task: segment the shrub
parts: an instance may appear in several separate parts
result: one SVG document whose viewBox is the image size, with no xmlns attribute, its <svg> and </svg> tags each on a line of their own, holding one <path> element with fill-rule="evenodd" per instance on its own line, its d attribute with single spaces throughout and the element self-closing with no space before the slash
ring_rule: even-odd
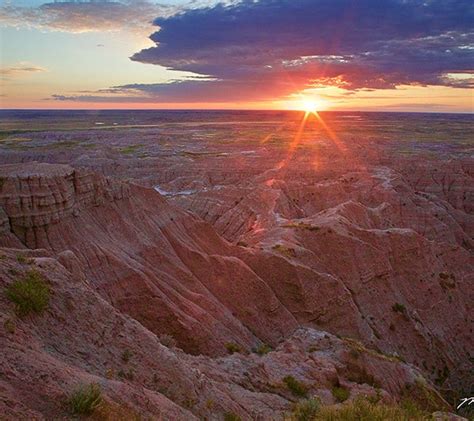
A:
<svg viewBox="0 0 474 421">
<path fill-rule="evenodd" d="M 287 247 L 281 244 L 277 244 L 272 247 L 273 250 L 278 252 L 288 257 L 295 257 L 296 255 L 295 249 Z"/>
<path fill-rule="evenodd" d="M 14 334 L 15 332 L 16 327 L 14 321 L 10 319 L 6 319 L 4 323 L 4 328 L 6 332 L 10 334 Z"/>
<path fill-rule="evenodd" d="M 101 390 L 100 386 L 97 384 L 88 384 L 90 385 L 82 386 L 75 391 L 73 393 L 70 397 L 68 403 L 72 414 L 79 414 L 88 415 L 94 412 L 95 409 L 99 406 L 102 401 Z"/>
<path fill-rule="evenodd" d="M 224 421 L 241 421 L 241 420 L 240 416 L 232 412 L 226 412 L 224 415 Z"/>
<path fill-rule="evenodd" d="M 49 288 L 41 274 L 34 270 L 30 270 L 25 274 L 23 278 L 15 281 L 7 287 L 6 294 L 9 299 L 15 304 L 17 314 L 20 316 L 25 316 L 32 312 L 37 313 L 43 312 L 48 306 L 50 294 Z"/>
<path fill-rule="evenodd" d="M 313 398 L 312 399 L 304 400 L 299 402 L 294 406 L 293 411 L 290 418 L 291 421 L 312 421 L 320 410 L 320 400 Z"/>
<path fill-rule="evenodd" d="M 124 404 L 104 400 L 97 408 L 93 413 L 92 417 L 87 417 L 86 419 L 109 421 L 143 421 L 142 416 L 133 409 Z"/>
<path fill-rule="evenodd" d="M 17 262 L 24 265 L 30 265 L 34 263 L 34 260 L 31 258 L 29 258 L 22 254 L 18 254 L 16 257 Z"/>
<path fill-rule="evenodd" d="M 229 342 L 225 344 L 225 346 L 228 352 L 231 354 L 238 352 L 238 353 L 242 352 L 242 350 L 241 346 L 237 344 L 232 342 Z"/>
<path fill-rule="evenodd" d="M 272 347 L 266 344 L 262 344 L 254 351 L 259 355 L 264 355 L 272 351 Z"/>
<path fill-rule="evenodd" d="M 132 381 L 134 378 L 134 373 L 132 369 L 129 369 L 126 373 L 123 369 L 119 370 L 117 374 L 119 378 L 128 380 Z"/>
<path fill-rule="evenodd" d="M 124 362 L 127 363 L 128 363 L 133 355 L 133 353 L 129 350 L 128 349 L 123 352 L 121 357 Z"/>
<path fill-rule="evenodd" d="M 304 397 L 306 396 L 307 392 L 307 387 L 304 383 L 300 382 L 292 376 L 286 376 L 283 378 L 283 382 L 287 387 L 295 396 Z"/>
<path fill-rule="evenodd" d="M 440 285 L 444 290 L 456 288 L 456 283 L 454 275 L 450 275 L 446 273 L 443 272 L 439 274 L 440 281 Z"/>
<path fill-rule="evenodd" d="M 207 399 L 205 405 L 208 410 L 212 410 L 214 408 L 215 404 L 214 400 L 210 399 Z"/>
<path fill-rule="evenodd" d="M 403 304 L 399 303 L 395 303 L 392 307 L 393 312 L 404 313 L 406 312 L 406 308 Z"/>
<path fill-rule="evenodd" d="M 342 386 L 334 386 L 331 391 L 334 398 L 335 398 L 337 402 L 341 403 L 345 401 L 349 398 L 350 394 L 349 390 L 346 388 Z"/>
</svg>

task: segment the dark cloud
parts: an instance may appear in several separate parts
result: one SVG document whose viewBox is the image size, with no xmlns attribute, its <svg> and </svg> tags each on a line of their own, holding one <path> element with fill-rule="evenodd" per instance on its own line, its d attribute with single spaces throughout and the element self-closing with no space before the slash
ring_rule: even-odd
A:
<svg viewBox="0 0 474 421">
<path fill-rule="evenodd" d="M 131 59 L 136 61 L 161 65 L 171 69 L 191 72 L 212 77 L 212 81 L 194 80 L 164 84 L 126 86 L 167 102 L 172 101 L 190 101 L 255 100 L 281 97 L 303 89 L 321 85 L 335 85 L 349 90 L 391 88 L 406 84 L 417 85 L 440 85 L 458 87 L 474 87 L 472 76 L 474 59 L 474 35 L 472 29 L 474 18 L 474 3 L 470 0 L 254 0 L 245 0 L 235 4 L 190 10 L 168 17 L 155 19 L 154 24 L 162 29 L 150 36 L 157 46 L 138 52 Z"/>
</svg>

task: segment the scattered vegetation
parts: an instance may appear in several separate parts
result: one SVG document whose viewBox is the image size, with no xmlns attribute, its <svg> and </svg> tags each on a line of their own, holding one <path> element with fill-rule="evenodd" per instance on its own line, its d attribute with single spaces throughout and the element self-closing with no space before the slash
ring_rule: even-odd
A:
<svg viewBox="0 0 474 421">
<path fill-rule="evenodd" d="M 291 223 L 283 225 L 284 228 L 303 229 L 311 231 L 319 231 L 320 229 L 320 227 L 302 222 L 297 222 L 299 223 Z"/>
<path fill-rule="evenodd" d="M 296 396 L 301 397 L 305 397 L 307 394 L 307 390 L 308 390 L 307 386 L 303 383 L 299 381 L 292 376 L 286 376 L 283 378 L 283 382 L 290 391 Z"/>
<path fill-rule="evenodd" d="M 392 310 L 395 312 L 403 314 L 406 314 L 406 308 L 403 304 L 399 303 L 395 303 L 392 307 Z"/>
<path fill-rule="evenodd" d="M 455 276 L 452 274 L 448 274 L 442 271 L 439 275 L 440 281 L 440 285 L 444 290 L 457 288 L 456 287 L 456 283 Z"/>
<path fill-rule="evenodd" d="M 124 147 L 118 149 L 119 152 L 123 154 L 132 154 L 138 151 L 143 145 L 142 144 L 139 144 L 135 145 L 131 145 Z"/>
<path fill-rule="evenodd" d="M 415 406 L 425 411 L 432 412 L 441 410 L 445 411 L 449 411 L 449 407 L 439 393 L 428 387 L 425 380 L 420 376 L 413 384 L 406 384 L 403 394 L 403 404 L 407 407 Z"/>
<path fill-rule="evenodd" d="M 174 348 L 177 346 L 177 342 L 174 338 L 174 337 L 168 334 L 161 334 L 159 338 L 161 344 L 169 348 Z"/>
<path fill-rule="evenodd" d="M 95 420 L 114 421 L 142 421 L 143 419 L 141 415 L 126 405 L 122 403 L 117 403 L 103 400 L 99 406 L 95 410 L 91 418 Z"/>
<path fill-rule="evenodd" d="M 259 355 L 264 355 L 272 351 L 272 347 L 264 343 L 265 344 L 261 344 L 260 346 L 256 348 L 255 353 L 257 353 Z"/>
<path fill-rule="evenodd" d="M 197 400 L 192 398 L 187 398 L 183 400 L 183 406 L 186 408 L 190 409 L 194 407 L 197 403 Z"/>
<path fill-rule="evenodd" d="M 132 369 L 130 369 L 127 371 L 125 371 L 121 369 L 122 370 L 119 370 L 117 374 L 119 378 L 123 379 L 130 380 L 130 381 L 134 379 L 134 373 Z"/>
<path fill-rule="evenodd" d="M 429 419 L 429 414 L 422 411 L 415 407 L 406 407 L 393 405 L 389 405 L 381 403 L 372 403 L 365 399 L 360 398 L 346 404 L 337 407 L 333 406 L 322 407 L 318 414 L 313 419 L 313 421 L 333 420 L 336 421 L 360 421 L 365 420 L 370 421 L 403 420 L 418 421 Z"/>
<path fill-rule="evenodd" d="M 272 249 L 273 250 L 282 254 L 288 257 L 295 257 L 296 255 L 295 249 L 287 247 L 281 244 L 277 244 L 273 246 Z"/>
<path fill-rule="evenodd" d="M 302 400 L 295 404 L 293 411 L 291 415 L 290 420 L 295 421 L 310 421 L 314 419 L 317 415 L 320 409 L 321 405 L 319 399 L 311 398 L 312 399 Z"/>
<path fill-rule="evenodd" d="M 42 275 L 35 270 L 30 270 L 25 274 L 23 278 L 15 281 L 7 287 L 6 294 L 9 299 L 15 304 L 15 309 L 20 318 L 31 313 L 41 313 L 48 307 L 50 295 L 49 288 Z"/>
<path fill-rule="evenodd" d="M 336 400 L 337 402 L 341 403 L 345 401 L 349 398 L 350 394 L 349 390 L 343 386 L 339 385 L 340 386 L 334 386 L 331 391 L 333 396 Z"/>
<path fill-rule="evenodd" d="M 68 401 L 69 407 L 72 414 L 84 415 L 88 415 L 92 414 L 97 407 L 101 404 L 102 400 L 102 394 L 100 386 L 97 384 L 90 384 L 88 385 L 82 386 L 72 393 Z"/>
<path fill-rule="evenodd" d="M 68 149 L 73 148 L 77 146 L 79 146 L 80 142 L 72 140 L 65 140 L 63 141 L 56 141 L 47 145 L 46 145 L 41 149 Z"/>
<path fill-rule="evenodd" d="M 370 355 L 374 357 L 388 361 L 395 362 L 404 361 L 401 357 L 397 355 L 389 355 L 384 353 L 379 350 L 377 350 L 365 347 L 361 342 L 352 338 L 344 337 L 343 340 L 350 348 L 349 355 L 354 359 L 358 359 L 361 355 L 366 354 Z"/>
<path fill-rule="evenodd" d="M 214 408 L 215 404 L 214 400 L 210 399 L 207 399 L 205 405 L 208 410 L 212 410 Z"/>
<path fill-rule="evenodd" d="M 241 417 L 236 414 L 232 412 L 226 412 L 224 415 L 224 421 L 241 421 Z"/>
<path fill-rule="evenodd" d="M 133 355 L 133 353 L 129 350 L 128 349 L 123 352 L 121 357 L 123 362 L 127 363 L 129 362 Z"/>
<path fill-rule="evenodd" d="M 22 254 L 18 254 L 16 257 L 17 262 L 21 264 L 30 264 L 34 261 L 32 259 L 28 258 L 24 255 Z"/>
<path fill-rule="evenodd" d="M 237 344 L 232 342 L 229 342 L 225 344 L 225 347 L 230 354 L 243 352 L 241 346 Z"/>
<path fill-rule="evenodd" d="M 8 319 L 5 320 L 3 325 L 6 332 L 10 334 L 14 334 L 15 332 L 16 327 L 14 322 L 13 320 L 8 318 Z"/>
<path fill-rule="evenodd" d="M 445 365 L 442 370 L 440 369 L 438 369 L 437 374 L 437 379 L 436 377 L 435 382 L 438 386 L 442 386 L 445 382 L 449 376 L 450 372 L 449 368 Z"/>
</svg>

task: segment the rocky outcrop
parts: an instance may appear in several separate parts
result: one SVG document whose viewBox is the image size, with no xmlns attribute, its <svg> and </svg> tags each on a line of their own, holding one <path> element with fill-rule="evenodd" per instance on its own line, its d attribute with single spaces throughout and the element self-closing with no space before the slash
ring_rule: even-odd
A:
<svg viewBox="0 0 474 421">
<path fill-rule="evenodd" d="M 60 254 L 62 260 L 68 262 L 66 250 L 75 254 L 77 262 L 71 261 L 76 267 L 80 266 L 102 295 L 117 308 L 135 318 L 155 333 L 172 335 L 186 351 L 195 353 L 226 354 L 225 343 L 233 341 L 248 349 L 263 342 L 275 344 L 297 327 L 296 320 L 281 304 L 269 286 L 244 263 L 232 255 L 233 247 L 221 239 L 210 226 L 191 215 L 172 207 L 155 191 L 134 185 L 113 184 L 102 177 L 75 171 L 71 167 L 59 165 L 33 164 L 31 169 L 5 166 L 0 171 L 9 175 L 2 192 L 5 208 L 11 222 L 13 231 L 29 247 L 45 247 Z"/>
<path fill-rule="evenodd" d="M 49 245 L 48 232 L 49 227 L 71 216 L 78 216 L 82 210 L 128 196 L 128 188 L 126 184 L 115 183 L 94 173 L 75 170 L 68 165 L 51 165 L 34 162 L 20 165 L 6 165 L 0 166 L 0 178 L 2 182 L 0 190 L 0 205 L 4 208 L 9 220 L 12 231 L 24 244 L 31 248 L 45 247 Z"/>
<path fill-rule="evenodd" d="M 336 385 L 348 391 L 350 401 L 362 395 L 377 397 L 387 402 L 395 402 L 409 395 L 420 396 L 419 403 L 442 411 L 449 407 L 417 369 L 394 358 L 366 348 L 354 340 L 340 339 L 328 333 L 308 328 L 298 330 L 267 354 L 239 353 L 216 359 L 203 356 L 191 356 L 176 348 L 164 346 L 158 336 L 102 299 L 91 283 L 74 276 L 47 251 L 22 252 L 25 260 L 19 263 L 17 259 L 18 250 L 2 248 L 0 252 L 0 288 L 3 289 L 32 270 L 43 278 L 51 292 L 48 308 L 43 313 L 21 318 L 14 315 L 14 307 L 4 294 L 0 294 L 0 410 L 4 419 L 70 419 L 69 397 L 79 386 L 95 383 L 102 389 L 103 402 L 97 414 L 102 419 L 160 418 L 173 420 L 222 419 L 230 414 L 246 419 L 270 420 L 283 418 L 298 398 L 284 382 L 284 377 L 291 376 L 303 386 L 308 397 L 317 396 L 327 405 L 336 402 L 330 390 Z"/>
</svg>

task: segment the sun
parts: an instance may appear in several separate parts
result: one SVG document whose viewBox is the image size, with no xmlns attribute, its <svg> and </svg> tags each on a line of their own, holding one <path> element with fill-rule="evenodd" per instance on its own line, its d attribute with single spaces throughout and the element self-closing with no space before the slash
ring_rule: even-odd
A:
<svg viewBox="0 0 474 421">
<path fill-rule="evenodd" d="M 303 111 L 310 113 L 315 113 L 318 111 L 319 111 L 316 101 L 309 100 L 305 100 L 302 104 Z"/>
<path fill-rule="evenodd" d="M 318 112 L 319 111 L 325 110 L 328 106 L 329 105 L 325 101 L 321 99 L 311 98 L 307 98 L 301 100 L 298 107 L 301 111 L 305 111 L 306 113 L 310 113 L 314 114 Z"/>
</svg>

